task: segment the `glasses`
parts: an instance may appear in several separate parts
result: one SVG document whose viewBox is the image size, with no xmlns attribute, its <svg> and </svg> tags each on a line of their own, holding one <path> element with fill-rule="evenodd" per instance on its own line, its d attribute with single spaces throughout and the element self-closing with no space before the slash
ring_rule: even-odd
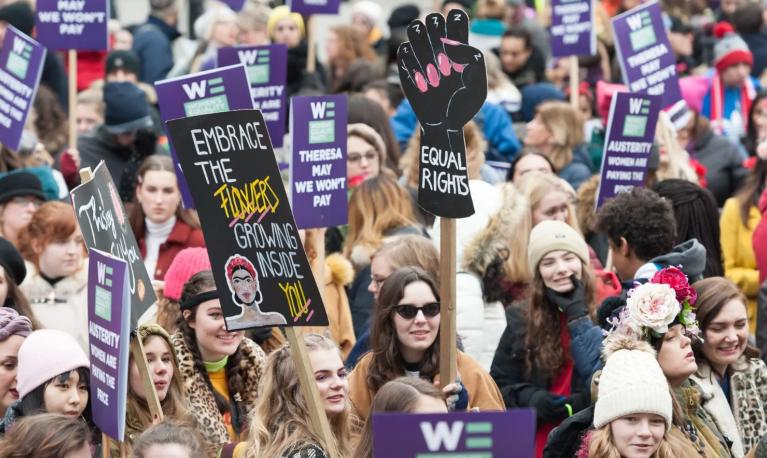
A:
<svg viewBox="0 0 767 458">
<path fill-rule="evenodd" d="M 31 204 L 37 207 L 41 206 L 43 201 L 37 197 L 31 196 L 17 196 L 10 199 L 10 203 L 11 202 L 20 206 L 26 206 Z"/>
<path fill-rule="evenodd" d="M 378 155 L 376 151 L 371 150 L 362 154 L 358 153 L 352 153 L 348 154 L 347 159 L 348 163 L 359 163 L 363 157 L 366 161 L 371 162 L 377 159 Z"/>
<path fill-rule="evenodd" d="M 426 318 L 431 318 L 440 314 L 440 302 L 432 302 L 419 307 L 409 304 L 402 304 L 394 306 L 394 311 L 404 319 L 410 320 L 415 318 L 420 310 Z"/>
</svg>

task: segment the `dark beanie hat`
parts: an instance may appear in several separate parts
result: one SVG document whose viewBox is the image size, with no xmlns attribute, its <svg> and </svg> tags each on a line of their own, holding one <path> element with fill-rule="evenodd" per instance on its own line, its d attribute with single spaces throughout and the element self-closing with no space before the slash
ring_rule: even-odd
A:
<svg viewBox="0 0 767 458">
<path fill-rule="evenodd" d="M 31 35 L 35 22 L 35 18 L 33 10 L 30 4 L 25 1 L 17 1 L 0 8 L 0 20 L 10 24 L 17 29 L 27 35 Z"/>
<path fill-rule="evenodd" d="M 121 70 L 138 75 L 140 71 L 140 63 L 137 55 L 132 50 L 116 50 L 110 52 L 107 57 L 106 64 L 106 74 L 112 73 L 118 70 Z"/>
<path fill-rule="evenodd" d="M 105 118 L 104 125 L 107 131 L 113 134 L 119 134 L 133 132 L 145 128 L 149 128 L 153 125 L 145 93 L 135 84 L 128 82 L 109 83 L 104 86 Z"/>
<path fill-rule="evenodd" d="M 549 100 L 554 100 L 563 101 L 565 97 L 564 93 L 551 83 L 545 82 L 528 85 L 522 89 L 522 101 L 520 111 L 525 122 L 531 121 L 535 117 L 537 105 Z"/>
<path fill-rule="evenodd" d="M 409 25 L 411 21 L 418 19 L 420 12 L 419 8 L 413 4 L 408 4 L 397 7 L 393 10 L 387 22 L 388 26 L 391 28 L 405 27 Z"/>
<path fill-rule="evenodd" d="M 474 2 L 473 0 L 443 0 L 441 4 L 441 8 L 444 8 L 449 3 L 455 3 L 460 5 L 466 10 L 464 11 L 470 12 Z"/>
<path fill-rule="evenodd" d="M 13 244 L 4 238 L 0 237 L 0 265 L 4 268 L 7 275 L 9 277 L 18 285 L 22 283 L 26 275 L 26 269 L 23 258 Z"/>
<path fill-rule="evenodd" d="M 0 204 L 4 204 L 9 200 L 15 197 L 22 196 L 34 196 L 43 200 L 47 200 L 45 193 L 44 194 L 40 179 L 32 173 L 24 171 L 6 173 L 0 177 Z"/>
</svg>

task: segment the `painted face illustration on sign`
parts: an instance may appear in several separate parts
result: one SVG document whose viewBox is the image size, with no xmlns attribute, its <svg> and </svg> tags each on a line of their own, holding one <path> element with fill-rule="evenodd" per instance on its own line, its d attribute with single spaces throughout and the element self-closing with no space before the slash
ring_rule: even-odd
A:
<svg viewBox="0 0 767 458">
<path fill-rule="evenodd" d="M 228 260 L 225 267 L 227 282 L 234 302 L 242 307 L 242 314 L 227 318 L 227 324 L 229 328 L 240 329 L 244 327 L 284 325 L 288 323 L 280 313 L 270 312 L 262 312 L 260 308 L 263 297 L 259 285 L 259 276 L 252 262 L 243 256 L 233 255 Z"/>
</svg>

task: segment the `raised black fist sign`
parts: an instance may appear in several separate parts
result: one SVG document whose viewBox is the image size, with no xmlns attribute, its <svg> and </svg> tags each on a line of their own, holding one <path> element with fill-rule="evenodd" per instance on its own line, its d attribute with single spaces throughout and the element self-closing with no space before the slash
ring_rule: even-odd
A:
<svg viewBox="0 0 767 458">
<path fill-rule="evenodd" d="M 468 184 L 467 161 L 462 127 L 473 118 L 484 102 L 487 94 L 487 81 L 484 58 L 481 51 L 468 45 L 469 18 L 464 11 L 456 9 L 449 12 L 447 17 L 434 13 L 426 16 L 426 23 L 414 20 L 408 27 L 408 41 L 400 45 L 397 56 L 401 85 L 421 124 L 422 134 L 419 155 L 420 166 L 418 203 L 425 210 L 440 217 L 457 218 L 470 216 L 474 211 Z"/>
</svg>

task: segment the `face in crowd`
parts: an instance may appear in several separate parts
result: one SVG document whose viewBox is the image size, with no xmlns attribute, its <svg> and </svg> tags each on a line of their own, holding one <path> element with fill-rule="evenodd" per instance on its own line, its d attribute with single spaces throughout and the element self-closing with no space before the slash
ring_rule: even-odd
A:
<svg viewBox="0 0 767 458">
<path fill-rule="evenodd" d="M 283 44 L 290 48 L 298 46 L 301 40 L 301 32 L 298 25 L 291 17 L 286 17 L 277 22 L 272 33 L 272 40 L 274 44 Z"/>
<path fill-rule="evenodd" d="M 347 378 L 347 371 L 341 358 L 340 352 L 336 349 L 317 348 L 309 353 L 310 362 L 314 372 L 315 381 L 327 415 L 330 417 L 340 414 L 346 410 L 349 386 Z"/>
<path fill-rule="evenodd" d="M 61 374 L 48 382 L 44 389 L 43 396 L 43 401 L 46 412 L 63 414 L 73 418 L 78 418 L 83 412 L 88 404 L 89 394 L 89 387 L 87 377 L 81 377 L 80 371 L 74 370 L 67 373 Z"/>
<path fill-rule="evenodd" d="M 167 396 L 174 373 L 173 358 L 172 350 L 164 339 L 157 335 L 150 335 L 144 340 L 143 345 L 147 363 L 148 370 L 155 388 L 159 401 L 162 402 Z M 129 385 L 132 392 L 142 399 L 146 399 L 146 390 L 136 362 L 131 360 L 129 372 Z"/>
<path fill-rule="evenodd" d="M 380 160 L 378 152 L 375 147 L 360 137 L 355 135 L 350 135 L 347 140 L 347 177 L 350 179 L 358 176 L 363 178 L 363 181 L 379 175 L 380 171 Z"/>
<path fill-rule="evenodd" d="M 656 414 L 644 413 L 636 413 L 618 418 L 610 423 L 610 428 L 613 441 L 622 458 L 650 458 L 657 451 L 666 432 L 666 424 L 664 418 Z"/>
<path fill-rule="evenodd" d="M 548 253 L 542 258 L 538 266 L 539 272 L 545 286 L 553 290 L 558 293 L 565 293 L 571 291 L 573 288 L 571 277 L 581 278 L 583 273 L 583 264 L 579 257 L 570 251 L 564 250 L 557 250 Z"/>
<path fill-rule="evenodd" d="M 243 331 L 228 332 L 225 326 L 225 320 L 219 299 L 213 299 L 201 303 L 192 317 L 191 310 L 184 310 L 184 317 L 195 332 L 198 347 L 203 361 L 212 362 L 219 361 L 225 357 L 235 353 L 244 335 Z"/>
<path fill-rule="evenodd" d="M 658 362 L 663 372 L 671 386 L 678 386 L 697 370 L 697 365 L 691 345 L 691 339 L 684 332 L 684 328 L 680 323 L 669 328 L 669 330 L 663 337 L 660 349 L 658 351 Z"/>
<path fill-rule="evenodd" d="M 82 264 L 84 256 L 84 242 L 82 234 L 78 226 L 68 237 L 61 239 L 54 239 L 47 243 L 44 247 L 36 246 L 33 248 L 39 256 L 38 261 L 40 272 L 51 278 L 68 277 L 76 273 L 80 268 Z"/>
<path fill-rule="evenodd" d="M 500 50 L 500 58 L 503 70 L 508 73 L 515 73 L 525 67 L 532 53 L 532 48 L 526 46 L 525 39 L 518 37 L 510 36 L 502 39 Z"/>
<path fill-rule="evenodd" d="M 405 286 L 402 298 L 394 308 L 392 319 L 398 341 L 401 354 L 406 362 L 420 362 L 424 353 L 435 342 L 439 330 L 440 318 L 440 308 L 437 299 L 428 284 L 422 281 L 416 281 Z"/>
<path fill-rule="evenodd" d="M 136 197 L 147 219 L 153 223 L 160 224 L 169 220 L 176 212 L 181 202 L 181 195 L 179 190 L 175 173 L 171 171 L 163 170 L 150 170 L 144 174 L 136 188 Z"/>
<path fill-rule="evenodd" d="M 726 368 L 736 362 L 745 351 L 749 332 L 746 304 L 739 298 L 733 298 L 723 305 L 719 312 L 703 329 L 703 344 L 701 348 L 706 359 L 717 372 L 723 373 Z"/>
</svg>

